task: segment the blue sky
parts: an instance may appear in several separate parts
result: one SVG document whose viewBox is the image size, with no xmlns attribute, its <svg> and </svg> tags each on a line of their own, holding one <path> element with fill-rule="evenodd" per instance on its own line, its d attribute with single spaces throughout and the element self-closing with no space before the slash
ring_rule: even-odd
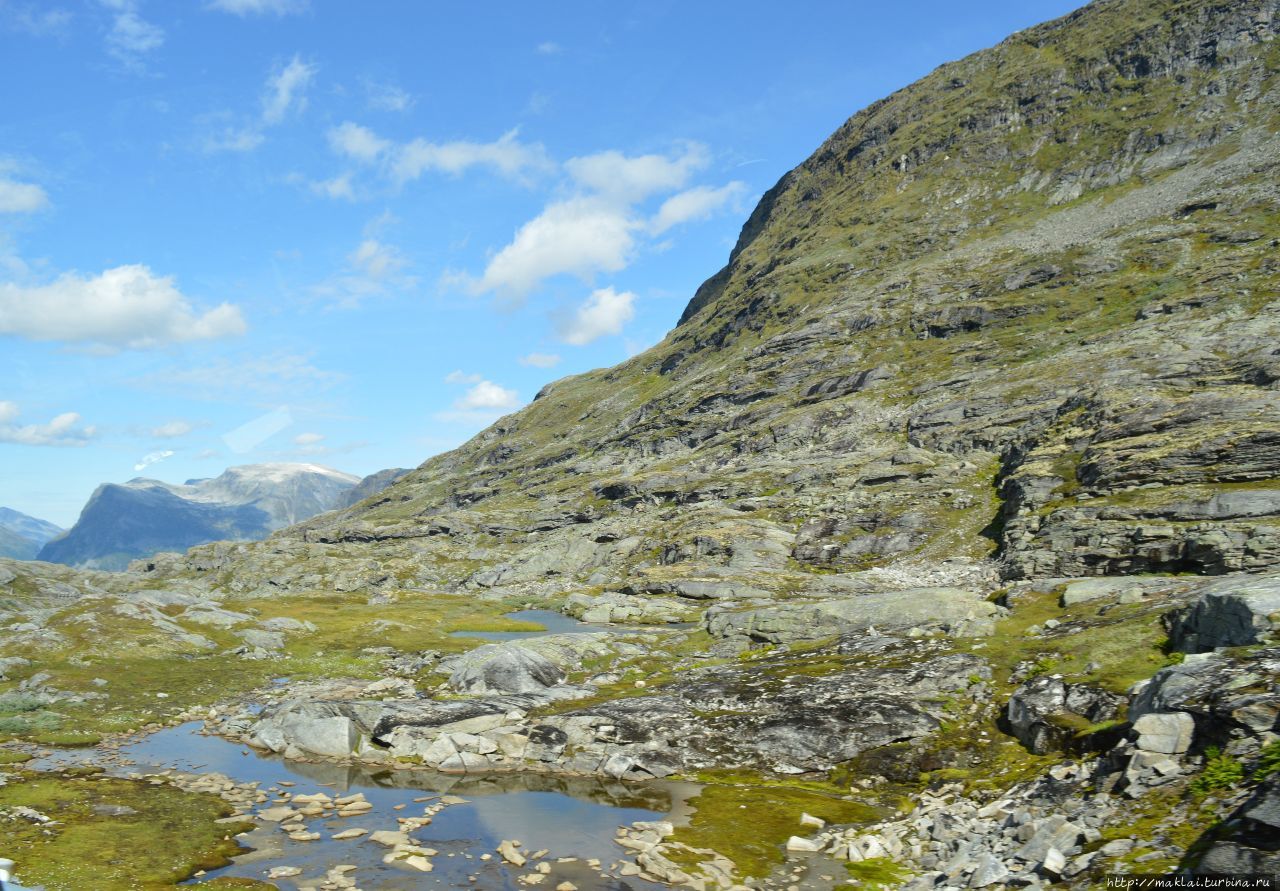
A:
<svg viewBox="0 0 1280 891">
<path fill-rule="evenodd" d="M 261 461 L 312 461 L 361 475 L 389 466 L 415 466 L 525 403 L 549 380 L 620 361 L 662 339 L 700 282 L 721 267 L 743 220 L 760 195 L 857 109 L 951 60 L 1074 7 L 1054 0 L 894 4 L 849 2 L 353 2 L 334 0 L 0 0 L 0 383 L 0 504 L 68 526 L 96 485 L 145 475 L 175 482 Z"/>
</svg>

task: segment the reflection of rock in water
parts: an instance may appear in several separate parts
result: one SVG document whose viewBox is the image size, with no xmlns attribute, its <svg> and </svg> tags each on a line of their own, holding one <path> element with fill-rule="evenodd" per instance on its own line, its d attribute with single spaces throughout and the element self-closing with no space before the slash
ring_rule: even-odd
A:
<svg viewBox="0 0 1280 891">
<path fill-rule="evenodd" d="M 385 769 L 366 765 L 323 762 L 285 761 L 289 770 L 316 783 L 342 790 L 362 786 L 403 789 L 417 789 L 443 794 L 477 797 L 519 792 L 554 792 L 599 804 L 667 812 L 673 806 L 670 791 L 660 786 L 633 784 L 597 777 L 554 775 L 521 772 L 474 775 L 445 774 L 426 770 Z"/>
</svg>

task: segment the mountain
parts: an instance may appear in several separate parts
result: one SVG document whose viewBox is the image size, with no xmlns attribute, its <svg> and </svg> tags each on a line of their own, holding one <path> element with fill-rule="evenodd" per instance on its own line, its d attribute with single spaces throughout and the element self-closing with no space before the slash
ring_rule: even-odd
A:
<svg viewBox="0 0 1280 891">
<path fill-rule="evenodd" d="M 359 478 L 314 464 L 261 464 L 230 468 L 218 477 L 175 485 L 140 477 L 123 484 L 103 484 L 93 493 L 74 527 L 39 550 L 39 560 L 97 569 L 123 570 L 131 560 L 164 551 L 183 550 L 199 543 L 227 539 L 256 539 L 338 505 L 359 482 Z"/>
<path fill-rule="evenodd" d="M 0 557 L 10 557 L 18 559 L 34 559 L 41 546 L 63 532 L 61 528 L 49 522 L 35 518 L 11 509 L 0 507 Z"/>
<path fill-rule="evenodd" d="M 1072 15 L 1016 34 L 995 47 L 950 64 L 858 113 L 766 194 L 747 221 L 726 266 L 698 288 L 676 327 L 660 344 L 623 364 L 553 382 L 526 408 L 403 477 L 379 497 L 302 524 L 283 538 L 340 545 L 383 562 L 389 584 L 565 594 L 581 585 L 658 589 L 709 575 L 770 593 L 827 587 L 827 574 L 914 562 L 963 561 L 1010 578 L 1260 569 L 1280 562 L 1280 370 L 1276 200 L 1277 122 L 1275 4 L 1102 0 Z M 332 550 L 296 548 L 281 567 L 279 545 L 268 543 L 222 557 L 280 582 L 348 571 Z"/>
<path fill-rule="evenodd" d="M 393 483 L 408 473 L 410 469 L 400 468 L 391 468 L 376 472 L 365 477 L 353 488 L 348 492 L 336 507 L 349 507 L 365 499 L 382 492 Z"/>
</svg>

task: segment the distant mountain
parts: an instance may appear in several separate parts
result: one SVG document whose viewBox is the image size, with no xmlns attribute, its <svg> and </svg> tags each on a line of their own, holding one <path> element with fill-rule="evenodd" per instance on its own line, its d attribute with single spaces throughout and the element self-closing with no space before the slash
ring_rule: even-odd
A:
<svg viewBox="0 0 1280 891">
<path fill-rule="evenodd" d="M 37 553 L 40 560 L 96 569 L 123 570 L 131 560 L 164 551 L 180 551 L 207 541 L 261 539 L 278 529 L 347 503 L 343 497 L 362 481 L 357 477 L 315 464 L 257 464 L 231 468 L 216 478 L 188 481 L 180 486 L 142 477 L 123 484 L 108 483 L 97 487 L 72 529 L 45 544 Z"/>
<path fill-rule="evenodd" d="M 63 532 L 61 527 L 8 508 L 0 507 L 0 556 L 26 560 L 34 558 L 43 545 Z"/>
<path fill-rule="evenodd" d="M 390 468 L 365 476 L 353 489 L 352 488 L 335 508 L 347 508 L 382 491 L 411 471 L 405 468 Z"/>
</svg>

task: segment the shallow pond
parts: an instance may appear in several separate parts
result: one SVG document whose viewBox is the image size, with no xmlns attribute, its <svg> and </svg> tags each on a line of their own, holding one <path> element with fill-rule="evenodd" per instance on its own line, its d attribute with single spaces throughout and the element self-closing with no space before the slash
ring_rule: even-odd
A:
<svg viewBox="0 0 1280 891">
<path fill-rule="evenodd" d="M 673 809 L 673 786 L 628 784 L 591 778 L 562 777 L 524 773 L 467 776 L 322 763 L 286 762 L 217 737 L 201 735 L 198 722 L 160 731 L 111 753 L 85 752 L 34 762 L 33 766 L 50 767 L 75 761 L 100 763 L 114 773 L 174 771 L 222 773 L 239 783 L 258 782 L 263 790 L 281 789 L 293 795 L 323 792 L 334 797 L 362 791 L 374 809 L 358 817 L 307 820 L 308 830 L 322 835 L 313 842 L 293 842 L 273 823 L 239 839 L 254 850 L 231 865 L 194 880 L 189 885 L 218 876 L 239 876 L 263 879 L 273 866 L 301 867 L 300 876 L 270 880 L 284 890 L 319 885 L 327 870 L 342 863 L 358 867 L 351 875 L 363 891 L 439 888 L 521 889 L 515 877 L 533 872 L 533 862 L 518 870 L 505 864 L 494 852 L 502 840 L 518 840 L 525 850 L 547 849 L 552 871 L 542 886 L 550 888 L 568 880 L 584 891 L 657 891 L 663 887 L 636 879 L 608 877 L 586 866 L 585 859 L 598 858 L 606 870 L 626 852 L 614 842 L 616 828 L 635 821 L 661 819 Z M 414 843 L 437 850 L 431 873 L 381 863 L 387 848 L 365 839 L 334 841 L 329 836 L 346 829 L 397 830 L 397 817 L 419 816 L 446 794 L 466 800 L 443 808 L 428 825 L 411 833 Z M 577 858 L 575 862 L 559 863 L 557 858 Z M 279 788 L 281 780 L 295 785 Z"/>
<path fill-rule="evenodd" d="M 495 641 L 520 639 L 558 634 L 590 633 L 609 632 L 615 633 L 642 630 L 634 627 L 613 625 L 596 625 L 585 623 L 556 611 L 540 609 L 528 609 L 505 614 L 505 618 L 534 623 L 544 626 L 544 630 L 519 632 L 463 631 L 454 632 L 452 636 L 480 638 Z"/>
</svg>

